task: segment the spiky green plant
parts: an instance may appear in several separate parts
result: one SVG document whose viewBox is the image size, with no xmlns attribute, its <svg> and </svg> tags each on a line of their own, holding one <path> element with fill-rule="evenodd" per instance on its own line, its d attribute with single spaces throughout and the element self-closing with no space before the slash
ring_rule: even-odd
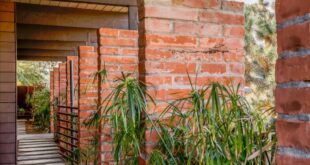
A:
<svg viewBox="0 0 310 165">
<path fill-rule="evenodd" d="M 158 145 L 148 157 L 148 162 L 155 165 L 164 164 L 171 165 L 178 164 L 270 164 L 274 161 L 273 154 L 275 150 L 274 143 L 273 126 L 266 123 L 259 113 L 250 108 L 246 101 L 239 93 L 239 87 L 236 89 L 226 87 L 217 83 L 212 84 L 207 87 L 198 89 L 192 84 L 192 90 L 187 97 L 179 99 L 169 104 L 161 116 L 156 120 L 147 115 L 148 104 L 154 102 L 151 96 L 146 93 L 146 86 L 135 78 L 123 74 L 123 76 L 115 81 L 115 85 L 112 89 L 111 93 L 106 97 L 100 105 L 97 112 L 86 122 L 89 126 L 97 127 L 103 123 L 103 127 L 111 127 L 113 131 L 113 146 L 114 160 L 118 163 L 138 164 L 138 159 L 143 153 L 144 138 L 146 125 L 151 126 L 152 129 L 157 132 L 159 139 Z"/>
<path fill-rule="evenodd" d="M 104 99 L 100 105 L 97 113 L 93 114 L 91 118 L 86 122 L 88 126 L 98 127 L 102 123 L 104 127 L 111 127 L 114 133 L 113 136 L 113 144 L 114 160 L 118 163 L 125 162 L 131 164 L 137 164 L 138 160 L 142 153 L 141 146 L 144 141 L 144 135 L 145 131 L 143 114 L 146 110 L 148 105 L 148 101 L 153 102 L 153 100 L 145 91 L 145 85 L 137 80 L 138 79 L 132 77 L 131 74 L 122 74 L 122 77 L 118 79 L 114 82 L 116 85 L 112 90 L 108 96 Z"/>
<path fill-rule="evenodd" d="M 163 113 L 157 122 L 156 127 L 160 128 L 162 138 L 159 142 L 157 147 L 150 156 L 149 163 L 154 165 L 161 164 L 185 164 L 189 165 L 196 164 L 206 164 L 210 165 L 215 164 L 272 164 L 274 157 L 274 143 L 273 126 L 269 127 L 258 112 L 252 111 L 244 98 L 239 94 L 238 89 L 228 88 L 217 83 L 214 83 L 207 87 L 199 89 L 193 86 L 191 92 L 188 97 L 182 98 L 175 101 L 170 104 Z M 170 153 L 174 153 L 172 157 Z"/>
</svg>

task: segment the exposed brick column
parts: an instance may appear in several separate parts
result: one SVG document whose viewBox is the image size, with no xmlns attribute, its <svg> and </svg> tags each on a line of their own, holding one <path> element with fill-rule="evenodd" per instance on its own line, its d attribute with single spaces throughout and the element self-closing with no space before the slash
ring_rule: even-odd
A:
<svg viewBox="0 0 310 165">
<path fill-rule="evenodd" d="M 276 67 L 276 79 L 277 83 L 276 96 L 276 110 L 278 114 L 278 118 L 276 126 L 278 142 L 278 150 L 276 160 L 278 165 L 305 164 L 309 164 L 310 160 L 310 82 L 309 84 L 310 78 L 309 74 L 310 68 L 310 16 L 310 1 L 296 0 L 297 1 L 283 0 L 277 0 L 276 7 L 278 30 L 278 52 L 279 56 Z"/>
<path fill-rule="evenodd" d="M 54 129 L 54 107 L 53 103 L 54 99 L 54 71 L 50 71 L 50 131 L 52 134 L 55 130 Z"/>
<path fill-rule="evenodd" d="M 58 104 L 59 96 L 59 68 L 54 68 L 53 71 L 53 98 L 52 103 L 54 103 L 53 108 L 53 116 L 51 116 L 51 120 L 55 119 L 57 111 L 58 111 L 58 108 L 56 104 Z M 55 133 L 57 131 L 55 127 L 55 124 L 57 124 L 53 122 L 54 125 L 53 125 Z"/>
<path fill-rule="evenodd" d="M 77 107 L 77 92 L 78 76 L 78 56 L 67 56 L 66 64 L 67 66 L 67 79 L 68 83 L 67 88 L 67 105 L 70 105 L 71 102 L 70 101 L 71 97 L 70 99 L 70 83 L 71 85 L 70 78 L 70 61 L 74 62 L 73 63 L 73 72 L 74 70 L 73 76 L 73 80 L 74 96 L 74 107 Z"/>
<path fill-rule="evenodd" d="M 148 89 L 155 97 L 157 103 L 157 107 L 149 110 L 149 114 L 157 114 L 161 112 L 166 105 L 166 102 L 180 97 L 184 97 L 190 89 L 187 72 L 194 82 L 197 72 L 197 86 L 203 86 L 215 81 L 227 84 L 231 84 L 244 83 L 244 28 L 243 3 L 230 1 L 218 0 L 162 0 L 158 1 L 150 0 L 139 0 L 139 17 L 140 21 L 139 30 L 139 63 L 140 78 L 147 83 L 153 84 L 157 89 Z M 147 150 L 148 152 L 154 142 L 154 135 L 150 132 L 146 132 Z"/>
<path fill-rule="evenodd" d="M 114 79 L 121 77 L 121 72 L 128 73 L 136 73 L 132 76 L 137 76 L 138 70 L 138 32 L 134 30 L 129 30 L 111 29 L 103 28 L 99 30 L 100 38 L 100 47 L 99 51 L 100 57 L 101 69 L 106 69 L 108 72 L 108 82 L 104 84 L 101 84 L 101 90 L 102 88 L 101 96 L 104 100 L 111 91 L 110 85 L 115 85 Z M 104 125 L 101 129 L 101 157 L 102 163 L 110 163 L 114 162 L 112 150 L 112 130 L 108 125 Z"/>
<path fill-rule="evenodd" d="M 60 103 L 60 105 L 65 106 L 66 106 L 67 102 L 66 100 L 67 94 L 67 76 L 66 63 L 63 63 L 59 64 L 59 93 L 60 99 L 59 97 Z"/>
<path fill-rule="evenodd" d="M 15 3 L 9 2 L 0 1 L 0 164 L 16 164 L 16 113 L 16 41 L 15 8 Z"/>
<path fill-rule="evenodd" d="M 97 111 L 98 89 L 98 83 L 93 81 L 93 74 L 97 72 L 98 68 L 98 57 L 97 48 L 90 46 L 79 46 L 78 68 L 79 72 L 78 73 L 78 82 L 79 94 L 78 98 L 79 114 L 79 148 L 85 149 L 89 143 L 93 138 L 95 134 L 95 130 L 90 130 L 84 126 L 83 122 L 90 117 L 92 113 Z"/>
<path fill-rule="evenodd" d="M 66 100 L 67 94 L 67 90 L 66 92 L 67 86 L 67 80 L 66 67 L 66 63 L 60 63 L 59 66 L 59 105 L 62 106 L 67 106 L 67 98 Z M 68 120 L 68 117 L 65 115 L 59 115 L 59 119 L 60 118 L 64 120 Z M 59 124 L 62 127 L 67 127 L 67 123 L 65 122 L 60 121 Z M 58 110 L 61 112 L 66 113 L 67 109 L 65 108 L 59 108 Z M 60 142 L 59 145 L 64 148 L 67 148 L 67 144 Z M 67 133 L 64 129 L 60 129 L 60 133 L 64 134 L 68 134 Z M 58 136 L 60 137 L 62 141 L 67 141 L 65 137 L 63 136 Z"/>
</svg>

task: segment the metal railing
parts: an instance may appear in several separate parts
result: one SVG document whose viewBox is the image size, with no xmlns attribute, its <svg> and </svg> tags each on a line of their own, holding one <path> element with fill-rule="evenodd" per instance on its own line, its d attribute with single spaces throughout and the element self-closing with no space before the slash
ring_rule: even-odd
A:
<svg viewBox="0 0 310 165">
<path fill-rule="evenodd" d="M 70 88 L 70 98 L 69 105 L 57 105 L 56 119 L 55 126 L 56 130 L 55 132 L 56 136 L 56 140 L 58 143 L 61 152 L 60 154 L 66 159 L 74 164 L 78 164 L 77 155 L 79 139 L 78 137 L 79 135 L 78 123 L 79 118 L 78 113 L 79 110 L 78 107 L 74 107 L 74 81 L 73 76 L 74 72 L 73 61 L 69 61 L 70 67 L 70 83 L 68 84 Z"/>
</svg>

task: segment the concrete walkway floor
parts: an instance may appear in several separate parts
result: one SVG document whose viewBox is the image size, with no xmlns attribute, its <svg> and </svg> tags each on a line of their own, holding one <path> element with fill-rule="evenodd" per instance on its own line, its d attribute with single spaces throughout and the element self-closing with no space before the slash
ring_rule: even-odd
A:
<svg viewBox="0 0 310 165">
<path fill-rule="evenodd" d="M 17 165 L 65 165 L 65 163 L 62 157 L 59 153 L 60 153 L 59 149 L 57 145 L 54 141 L 53 138 L 53 134 L 27 134 L 26 128 L 22 128 L 26 125 L 21 121 L 18 121 L 18 134 L 17 138 L 18 142 L 18 148 Z"/>
</svg>

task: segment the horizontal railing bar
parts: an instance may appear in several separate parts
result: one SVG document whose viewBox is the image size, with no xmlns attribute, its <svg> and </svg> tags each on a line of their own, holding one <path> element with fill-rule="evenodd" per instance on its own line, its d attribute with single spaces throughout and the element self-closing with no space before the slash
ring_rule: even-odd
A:
<svg viewBox="0 0 310 165">
<path fill-rule="evenodd" d="M 61 142 L 74 147 L 77 148 L 78 148 L 78 146 L 74 144 L 72 144 L 63 140 L 58 140 Z"/>
<path fill-rule="evenodd" d="M 72 114 L 61 112 L 57 112 L 57 115 L 63 115 L 75 117 L 78 117 L 78 114 Z"/>
<path fill-rule="evenodd" d="M 72 109 L 78 109 L 78 107 L 64 106 L 58 105 L 57 107 L 61 108 Z"/>
<path fill-rule="evenodd" d="M 74 132 L 78 132 L 78 130 L 76 130 L 69 128 L 61 126 L 58 125 L 57 127 L 68 130 Z"/>
<path fill-rule="evenodd" d="M 76 122 L 72 122 L 67 120 L 59 119 L 58 120 L 58 121 L 63 122 L 70 123 L 71 124 L 72 123 L 73 125 L 77 124 L 75 125 L 79 124 Z"/>
<path fill-rule="evenodd" d="M 63 134 L 59 132 L 57 132 L 57 134 L 70 138 L 77 140 L 78 140 L 78 138 L 67 135 Z"/>
</svg>

